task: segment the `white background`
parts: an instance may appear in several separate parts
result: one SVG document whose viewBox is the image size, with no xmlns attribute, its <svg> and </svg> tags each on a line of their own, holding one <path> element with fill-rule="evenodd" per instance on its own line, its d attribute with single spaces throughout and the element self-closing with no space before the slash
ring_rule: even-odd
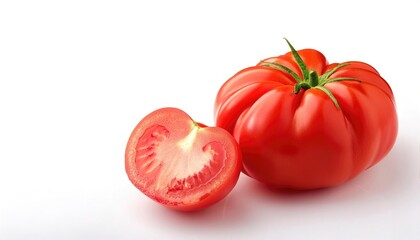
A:
<svg viewBox="0 0 420 240">
<path fill-rule="evenodd" d="M 416 1 L 254 1 L 94 1 L 90 0 L 56 1 L 0 1 L 0 239 L 269 239 L 420 239 L 420 164 L 419 67 L 420 41 L 418 29 L 420 18 Z M 282 37 L 287 37 L 297 49 L 314 48 L 323 52 L 331 62 L 358 60 L 367 62 L 374 66 L 389 83 L 394 91 L 399 115 L 399 134 L 394 148 L 384 160 L 355 179 L 337 188 L 297 193 L 274 192 L 242 175 L 237 185 L 227 198 L 204 211 L 187 214 L 168 210 L 152 202 L 131 185 L 124 171 L 124 150 L 129 135 L 139 120 L 154 109 L 170 106 L 183 109 L 196 120 L 209 125 L 213 124 L 213 103 L 218 89 L 228 78 L 241 69 L 256 64 L 260 59 L 285 53 L 288 49 Z"/>
</svg>

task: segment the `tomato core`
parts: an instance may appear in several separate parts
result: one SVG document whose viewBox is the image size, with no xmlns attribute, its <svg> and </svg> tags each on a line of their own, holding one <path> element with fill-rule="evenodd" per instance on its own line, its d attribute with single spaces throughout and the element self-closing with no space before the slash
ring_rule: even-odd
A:
<svg viewBox="0 0 420 240">
<path fill-rule="evenodd" d="M 167 193 L 172 195 L 178 191 L 192 190 L 191 189 L 199 187 L 206 184 L 212 180 L 216 176 L 217 176 L 224 166 L 226 158 L 226 151 L 223 145 L 219 142 L 215 141 L 207 144 L 201 148 L 204 155 L 208 156 L 208 161 L 201 170 L 190 175 L 186 177 L 174 177 L 169 181 Z M 194 161 L 194 159 L 191 160 Z"/>
<path fill-rule="evenodd" d="M 146 129 L 141 137 L 140 137 L 136 147 L 136 166 L 139 173 L 149 175 L 151 179 L 155 179 L 155 181 L 148 181 L 145 187 L 151 188 L 154 192 L 159 192 L 163 195 L 168 194 L 175 198 L 179 195 L 185 195 L 185 191 L 191 191 L 210 182 L 223 168 L 227 159 L 226 150 L 223 144 L 217 141 L 213 141 L 202 146 L 195 146 L 201 142 L 196 139 L 199 132 L 202 128 L 194 123 L 188 135 L 180 140 L 175 144 L 168 140 L 171 136 L 169 130 L 161 125 L 153 125 Z"/>
</svg>

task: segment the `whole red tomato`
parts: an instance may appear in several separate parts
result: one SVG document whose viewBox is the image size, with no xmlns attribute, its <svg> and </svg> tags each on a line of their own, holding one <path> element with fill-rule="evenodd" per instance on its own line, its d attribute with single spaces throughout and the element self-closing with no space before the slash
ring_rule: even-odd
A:
<svg viewBox="0 0 420 240">
<path fill-rule="evenodd" d="M 398 124 L 393 92 L 387 83 L 373 67 L 363 62 L 350 62 L 329 64 L 322 53 L 313 49 L 295 50 L 286 39 L 291 51 L 283 55 L 266 59 L 255 66 L 247 68 L 237 73 L 224 84 L 219 91 L 215 103 L 215 114 L 216 126 L 224 128 L 234 135 L 240 146 L 243 156 L 243 171 L 249 176 L 269 185 L 281 188 L 302 189 L 313 189 L 334 186 L 347 181 L 378 162 L 390 151 L 396 139 Z"/>
</svg>

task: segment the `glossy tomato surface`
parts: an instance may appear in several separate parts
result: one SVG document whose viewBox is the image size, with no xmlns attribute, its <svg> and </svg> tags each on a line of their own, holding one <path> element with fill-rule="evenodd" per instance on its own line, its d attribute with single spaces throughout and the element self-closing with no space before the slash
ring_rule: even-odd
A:
<svg viewBox="0 0 420 240">
<path fill-rule="evenodd" d="M 127 144 L 125 156 L 125 164 L 126 172 L 130 180 L 139 190 L 152 199 L 163 205 L 177 210 L 188 211 L 202 209 L 224 198 L 234 187 L 239 177 L 241 166 L 241 156 L 239 148 L 233 136 L 223 129 L 215 127 L 207 127 L 194 121 L 184 111 L 174 108 L 162 108 L 151 113 L 141 120 L 132 133 Z"/>
<path fill-rule="evenodd" d="M 396 108 L 392 91 L 387 83 L 373 67 L 365 63 L 353 61 L 340 64 L 329 64 L 322 53 L 313 49 L 306 49 L 298 51 L 294 50 L 283 55 L 262 60 L 258 65 L 241 70 L 226 82 L 219 91 L 215 103 L 215 113 L 216 126 L 226 129 L 237 139 L 243 154 L 243 171 L 252 178 L 274 187 L 296 189 L 313 189 L 334 186 L 347 181 L 378 162 L 390 151 L 396 139 L 398 126 Z"/>
</svg>

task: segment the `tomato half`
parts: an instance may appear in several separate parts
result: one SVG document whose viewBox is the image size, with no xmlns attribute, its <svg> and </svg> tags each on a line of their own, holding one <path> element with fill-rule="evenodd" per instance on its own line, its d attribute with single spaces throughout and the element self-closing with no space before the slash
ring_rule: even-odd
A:
<svg viewBox="0 0 420 240">
<path fill-rule="evenodd" d="M 243 156 L 243 171 L 249 176 L 274 187 L 297 189 L 313 189 L 334 186 L 347 181 L 378 162 L 390 151 L 396 139 L 398 124 L 394 98 L 391 88 L 373 67 L 365 63 L 355 61 L 329 64 L 322 52 L 312 49 L 305 49 L 297 51 L 287 42 L 292 51 L 283 55 L 266 59 L 255 66 L 242 70 L 229 79 L 219 90 L 215 103 L 215 114 L 216 126 L 224 128 L 234 135 L 240 145 Z"/>
<path fill-rule="evenodd" d="M 125 156 L 125 166 L 127 175 L 133 184 L 143 193 L 160 204 L 178 210 L 188 211 L 202 209 L 224 198 L 234 187 L 239 177 L 241 166 L 241 156 L 239 148 L 233 136 L 223 129 L 215 127 L 208 127 L 194 121 L 183 111 L 175 108 L 162 108 L 151 113 L 141 120 L 132 133 L 127 144 Z"/>
</svg>

